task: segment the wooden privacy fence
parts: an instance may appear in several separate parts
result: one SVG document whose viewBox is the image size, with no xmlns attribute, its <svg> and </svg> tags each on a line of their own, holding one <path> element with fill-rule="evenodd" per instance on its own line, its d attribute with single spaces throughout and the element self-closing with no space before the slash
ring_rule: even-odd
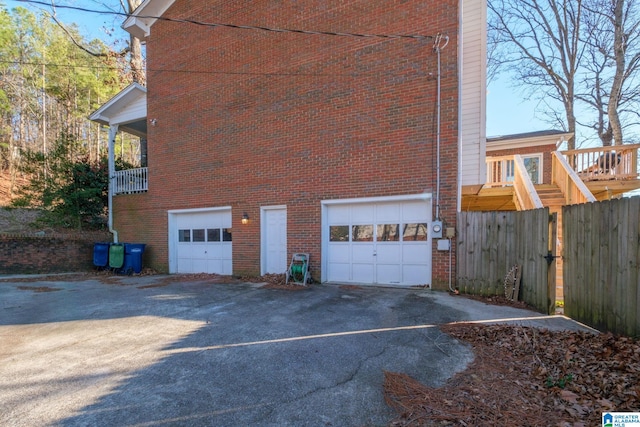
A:
<svg viewBox="0 0 640 427">
<path fill-rule="evenodd" d="M 554 244 L 550 255 L 550 242 L 555 242 L 556 220 L 554 215 L 550 217 L 548 208 L 524 211 L 486 212 L 462 212 L 458 213 L 457 262 L 457 285 L 462 293 L 478 295 L 504 295 L 504 277 L 515 264 L 521 266 L 520 300 L 524 301 L 544 313 L 550 313 L 554 310 L 555 300 L 555 271 Z"/>
<path fill-rule="evenodd" d="M 600 330 L 631 336 L 640 336 L 640 316 L 638 312 L 640 300 L 640 196 L 602 202 L 563 207 L 564 265 L 564 273 L 565 313 L 570 317 Z"/>
</svg>

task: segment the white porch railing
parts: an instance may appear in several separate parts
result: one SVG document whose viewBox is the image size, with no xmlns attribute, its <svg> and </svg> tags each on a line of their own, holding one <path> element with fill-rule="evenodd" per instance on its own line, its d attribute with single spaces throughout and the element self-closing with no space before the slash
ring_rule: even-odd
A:
<svg viewBox="0 0 640 427">
<path fill-rule="evenodd" d="M 126 170 L 116 171 L 113 180 L 113 194 L 128 194 L 144 192 L 148 191 L 148 170 L 147 166 L 142 168 L 130 169 Z"/>
</svg>

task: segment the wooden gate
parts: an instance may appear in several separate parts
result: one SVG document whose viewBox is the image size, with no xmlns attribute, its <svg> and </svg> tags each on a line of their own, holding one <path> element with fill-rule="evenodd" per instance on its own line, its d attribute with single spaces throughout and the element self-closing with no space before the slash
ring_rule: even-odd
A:
<svg viewBox="0 0 640 427">
<path fill-rule="evenodd" d="M 548 208 L 522 211 L 458 212 L 457 261 L 457 285 L 461 293 L 489 296 L 505 294 L 504 277 L 515 264 L 521 267 L 520 299 L 543 313 L 553 313 L 555 309 L 556 244 L 557 214 L 550 215 Z"/>
</svg>

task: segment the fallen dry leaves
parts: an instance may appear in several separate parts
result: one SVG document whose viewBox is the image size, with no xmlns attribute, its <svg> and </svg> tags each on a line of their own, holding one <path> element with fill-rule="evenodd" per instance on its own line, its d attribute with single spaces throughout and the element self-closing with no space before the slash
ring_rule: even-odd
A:
<svg viewBox="0 0 640 427">
<path fill-rule="evenodd" d="M 384 385 L 385 401 L 400 414 L 390 425 L 394 426 L 487 426 L 500 425 L 523 426 L 588 426 L 601 425 L 601 413 L 607 411 L 640 411 L 640 343 L 630 338 L 582 332 L 552 331 L 520 326 L 496 325 L 456 324 L 442 327 L 442 331 L 472 346 L 475 358 L 466 370 L 456 375 L 440 388 L 430 388 L 403 374 L 385 372 Z"/>
</svg>

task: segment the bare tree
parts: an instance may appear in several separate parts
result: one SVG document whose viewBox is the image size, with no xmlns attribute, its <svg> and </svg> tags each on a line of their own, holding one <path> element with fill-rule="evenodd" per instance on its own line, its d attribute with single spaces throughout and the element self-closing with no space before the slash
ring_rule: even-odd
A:
<svg viewBox="0 0 640 427">
<path fill-rule="evenodd" d="M 551 123 L 561 125 L 565 130 L 575 133 L 578 124 L 593 130 L 603 145 L 623 144 L 626 129 L 640 123 L 640 87 L 638 83 L 640 63 L 640 5 L 637 0 L 489 0 L 490 17 L 489 28 L 489 39 L 495 39 L 498 46 L 494 53 L 494 64 L 500 70 L 510 70 L 516 81 L 544 106 L 544 113 Z M 569 148 L 575 148 L 575 140 L 570 140 Z M 581 110 L 580 119 L 576 117 L 576 109 Z"/>
<path fill-rule="evenodd" d="M 580 43 L 581 17 L 583 10 L 583 0 L 490 0 L 489 5 L 491 16 L 489 23 L 489 30 L 502 46 L 498 50 L 500 67 L 505 67 L 528 89 L 532 97 L 537 99 L 546 106 L 545 113 L 554 123 L 575 134 L 576 126 L 575 106 L 576 98 L 576 79 L 584 48 Z M 569 148 L 575 148 L 575 141 L 573 137 L 569 142 Z M 562 114 L 558 109 L 558 104 L 562 109 Z"/>
<path fill-rule="evenodd" d="M 132 35 L 130 37 L 130 63 L 133 81 L 144 85 L 146 80 L 143 63 L 141 41 Z M 127 0 L 127 5 L 124 4 L 124 0 L 120 0 L 122 9 L 129 14 L 133 13 L 138 6 L 140 5 L 142 0 Z"/>
<path fill-rule="evenodd" d="M 588 30 L 583 40 L 589 52 L 584 63 L 585 73 L 583 80 L 584 91 L 578 97 L 596 112 L 595 119 L 585 125 L 595 130 L 604 146 L 624 144 L 625 140 L 625 129 L 638 124 L 640 116 L 640 89 L 637 82 L 640 72 L 640 7 L 637 2 L 625 0 L 588 0 L 585 4 L 585 26 Z"/>
<path fill-rule="evenodd" d="M 487 33 L 487 84 L 488 84 L 495 80 L 498 76 L 500 72 L 500 67 L 501 63 L 499 55 L 499 46 L 500 48 L 499 35 L 496 31 L 492 31 Z"/>
</svg>

